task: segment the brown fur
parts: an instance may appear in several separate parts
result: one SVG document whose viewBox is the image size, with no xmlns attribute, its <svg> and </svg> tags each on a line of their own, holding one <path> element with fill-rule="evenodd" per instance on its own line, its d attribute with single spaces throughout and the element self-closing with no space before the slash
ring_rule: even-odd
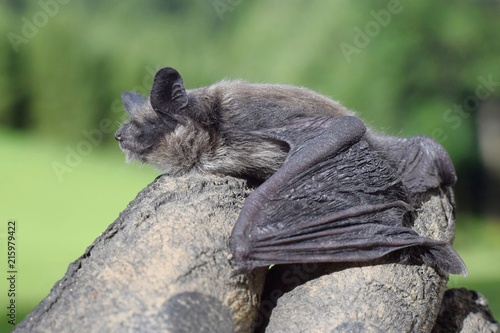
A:
<svg viewBox="0 0 500 333">
<path fill-rule="evenodd" d="M 353 113 L 331 99 L 304 88 L 284 85 L 254 84 L 239 80 L 223 80 L 211 86 L 185 91 L 187 105 L 176 109 L 169 102 L 168 90 L 161 90 L 161 110 L 154 109 L 153 92 L 151 100 L 132 93 L 125 93 L 123 97 L 127 111 L 131 116 L 131 120 L 123 124 L 116 136 L 129 161 L 136 160 L 151 164 L 163 172 L 171 174 L 183 173 L 193 170 L 265 179 L 279 168 L 286 158 L 289 148 L 286 144 L 265 134 L 266 130 L 281 127 L 299 117 L 353 115 Z M 176 99 L 180 93 L 176 86 Z M 161 84 L 155 80 L 155 85 Z"/>
</svg>

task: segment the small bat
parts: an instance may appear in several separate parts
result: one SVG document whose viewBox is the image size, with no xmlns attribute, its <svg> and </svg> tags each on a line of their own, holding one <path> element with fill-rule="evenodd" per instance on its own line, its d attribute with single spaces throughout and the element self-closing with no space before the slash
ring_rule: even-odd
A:
<svg viewBox="0 0 500 333">
<path fill-rule="evenodd" d="M 423 237 L 411 229 L 413 208 L 418 195 L 431 189 L 447 189 L 457 181 L 453 165 L 445 150 L 430 138 L 419 136 L 407 139 L 380 135 L 371 130 L 352 112 L 333 100 L 307 89 L 285 85 L 256 84 L 235 80 L 224 80 L 207 87 L 186 90 L 180 75 L 175 69 L 166 67 L 157 72 L 149 98 L 133 92 L 122 93 L 123 104 L 131 118 L 114 134 L 129 161 L 136 160 L 151 164 L 167 174 L 176 175 L 194 170 L 256 179 L 263 183 L 248 197 L 232 232 L 230 243 L 235 263 L 242 269 L 278 264 L 320 262 L 365 262 L 381 258 L 395 251 L 417 253 L 426 263 L 450 273 L 466 275 L 467 271 L 463 262 L 449 243 Z"/>
</svg>

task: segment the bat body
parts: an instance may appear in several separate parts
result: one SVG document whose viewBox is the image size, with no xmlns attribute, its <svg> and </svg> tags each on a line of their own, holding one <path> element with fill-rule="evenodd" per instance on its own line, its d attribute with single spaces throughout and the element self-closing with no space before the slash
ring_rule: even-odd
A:
<svg viewBox="0 0 500 333">
<path fill-rule="evenodd" d="M 456 180 L 454 168 L 445 150 L 431 139 L 421 136 L 406 139 L 384 136 L 367 129 L 362 121 L 351 111 L 330 99 L 307 89 L 284 85 L 255 84 L 225 80 L 210 86 L 186 91 L 179 73 L 170 67 L 157 72 L 149 99 L 133 92 L 121 95 L 131 119 L 122 125 L 115 135 L 128 159 L 150 163 L 168 174 L 178 174 L 195 170 L 256 179 L 263 182 L 247 199 L 231 236 L 231 247 L 236 264 L 244 269 L 275 264 L 310 262 L 360 262 L 378 259 L 397 251 L 409 251 L 422 257 L 425 261 L 450 273 L 466 274 L 465 266 L 450 244 L 420 236 L 411 229 L 413 208 L 418 194 L 433 189 L 448 189 Z"/>
</svg>

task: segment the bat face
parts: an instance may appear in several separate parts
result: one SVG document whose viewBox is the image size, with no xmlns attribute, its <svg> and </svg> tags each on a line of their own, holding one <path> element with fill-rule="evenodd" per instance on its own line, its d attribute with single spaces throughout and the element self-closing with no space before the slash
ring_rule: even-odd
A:
<svg viewBox="0 0 500 333">
<path fill-rule="evenodd" d="M 264 182 L 247 199 L 231 235 L 231 247 L 236 265 L 247 269 L 274 264 L 317 262 L 363 262 L 382 258 L 393 252 L 410 250 L 411 256 L 420 255 L 423 262 L 451 273 L 466 274 L 465 265 L 449 243 L 423 237 L 409 228 L 411 215 L 418 195 L 432 189 L 448 189 L 456 180 L 453 165 L 445 150 L 431 139 L 421 136 L 408 139 L 383 136 L 367 130 L 363 122 L 350 111 L 332 100 L 306 89 L 281 85 L 252 84 L 241 81 L 222 81 L 211 86 L 186 91 L 179 73 L 170 67 L 157 72 L 149 99 L 134 93 L 123 93 L 122 98 L 131 119 L 122 125 L 115 136 L 129 161 L 135 159 L 155 166 L 164 172 L 174 174 L 195 170 L 257 179 Z"/>
<path fill-rule="evenodd" d="M 131 119 L 123 124 L 119 130 L 115 134 L 115 138 L 119 143 L 121 148 L 126 154 L 127 161 L 138 159 L 148 163 L 149 157 L 157 147 L 161 145 L 163 136 L 172 131 L 160 121 L 159 117 L 155 114 L 150 106 L 149 102 L 144 96 L 133 93 L 123 93 L 122 98 L 127 112 Z"/>
<path fill-rule="evenodd" d="M 191 117 L 189 113 L 181 110 L 187 106 L 187 100 L 180 76 L 168 70 L 165 75 L 156 77 L 156 83 L 149 99 L 139 94 L 131 92 L 122 93 L 122 100 L 130 119 L 123 124 L 115 134 L 115 138 L 124 152 L 128 162 L 135 160 L 153 165 L 163 172 L 169 174 L 179 174 L 195 168 L 204 152 L 210 151 L 210 145 L 214 143 L 214 138 L 210 137 L 209 128 L 204 128 Z"/>
</svg>

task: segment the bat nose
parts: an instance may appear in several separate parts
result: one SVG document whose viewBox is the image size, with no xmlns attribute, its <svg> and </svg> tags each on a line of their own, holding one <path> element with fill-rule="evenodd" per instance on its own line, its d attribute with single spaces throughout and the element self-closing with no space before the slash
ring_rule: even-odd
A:
<svg viewBox="0 0 500 333">
<path fill-rule="evenodd" d="M 120 142 L 123 141 L 123 138 L 120 131 L 117 131 L 114 136 L 115 139 Z"/>
</svg>

